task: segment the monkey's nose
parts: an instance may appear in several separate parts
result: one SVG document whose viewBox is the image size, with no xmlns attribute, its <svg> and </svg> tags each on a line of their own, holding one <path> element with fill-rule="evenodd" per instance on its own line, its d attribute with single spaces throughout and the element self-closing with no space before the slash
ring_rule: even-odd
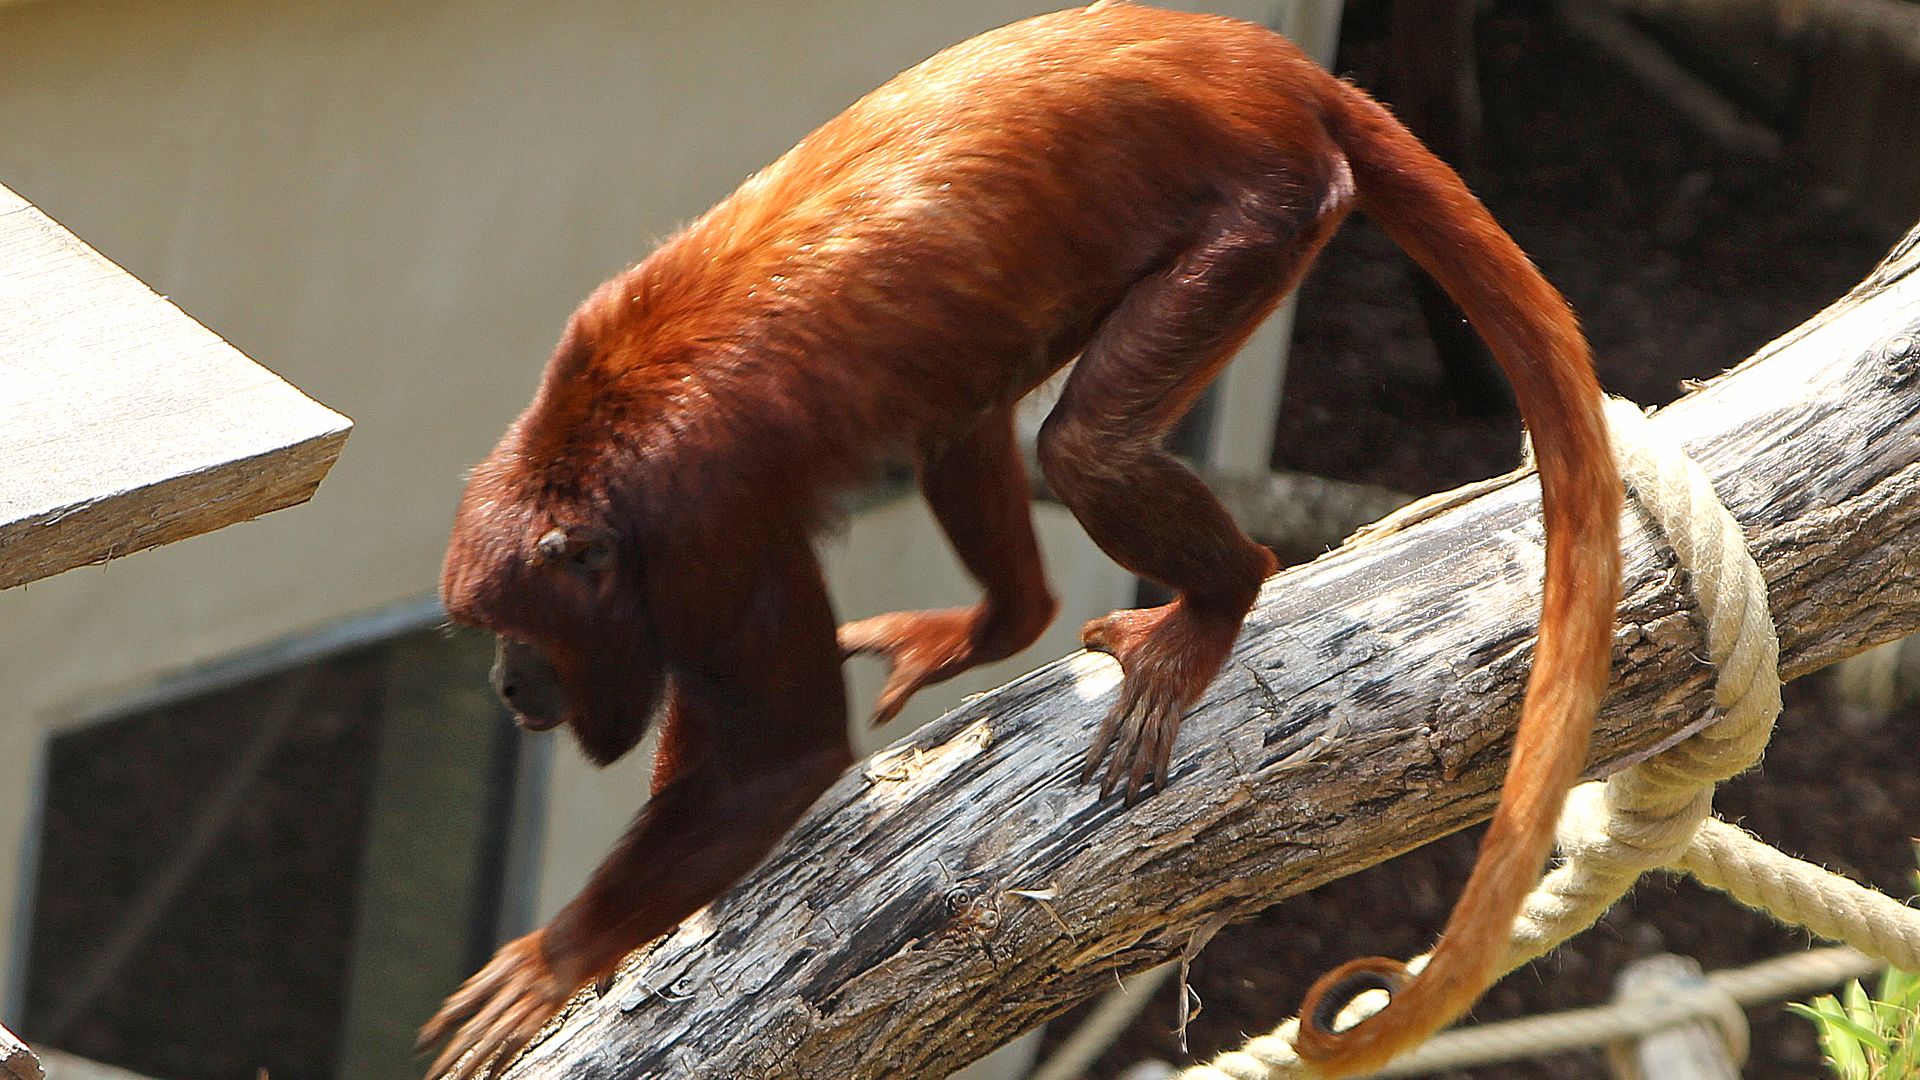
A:
<svg viewBox="0 0 1920 1080">
<path fill-rule="evenodd" d="M 489 682 L 503 704 L 514 713 L 522 727 L 534 731 L 543 731 L 556 726 L 565 719 L 566 702 L 550 669 L 534 650 L 522 644 L 502 640 L 497 651 L 495 662 L 489 673 Z"/>
<path fill-rule="evenodd" d="M 510 707 L 514 706 L 516 698 L 521 695 L 521 687 L 517 680 L 507 674 L 503 663 L 496 661 L 492 666 L 489 673 L 489 681 L 499 698 Z"/>
</svg>

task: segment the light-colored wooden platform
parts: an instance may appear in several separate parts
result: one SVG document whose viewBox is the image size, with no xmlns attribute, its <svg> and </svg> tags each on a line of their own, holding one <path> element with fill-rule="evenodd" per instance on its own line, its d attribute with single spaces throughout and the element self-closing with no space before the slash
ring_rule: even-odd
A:
<svg viewBox="0 0 1920 1080">
<path fill-rule="evenodd" d="M 307 500 L 337 456 L 352 424 L 257 364 L 12 192 L 0 186 L 0 589 L 195 535 Z"/>
</svg>

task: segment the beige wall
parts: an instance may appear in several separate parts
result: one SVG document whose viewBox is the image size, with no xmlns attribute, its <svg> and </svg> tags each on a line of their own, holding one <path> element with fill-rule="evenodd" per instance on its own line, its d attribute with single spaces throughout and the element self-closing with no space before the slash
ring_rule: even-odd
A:
<svg viewBox="0 0 1920 1080">
<path fill-rule="evenodd" d="M 0 7 L 0 179 L 247 352 L 359 424 L 342 459 L 312 505 L 0 595 L 0 974 L 12 970 L 6 932 L 18 912 L 11 871 L 26 835 L 34 765 L 44 732 L 159 675 L 430 592 L 460 476 L 525 400 L 560 324 L 578 297 L 816 124 L 896 70 L 966 35 L 1052 4 L 1019 0 L 675 3 L 343 0 L 51 0 Z M 897 569 L 956 602 L 963 582 L 905 570 L 935 557 L 923 523 L 892 539 Z M 1068 568 L 1086 609 L 1123 599 L 1111 571 Z M 1065 521 L 1048 520 L 1048 537 L 1065 536 L 1073 568 L 1097 562 Z M 1209 6 L 1271 21 L 1282 0 L 1244 0 Z M 570 889 L 575 868 L 552 876 L 550 890 Z"/>
<path fill-rule="evenodd" d="M 945 41 L 1013 15 L 1020 5 L 780 4 L 171 2 L 156 4 L 63 0 L 0 10 L 0 177 L 269 367 L 359 422 L 351 445 L 312 507 L 0 596 L 0 624 L 12 630 L 0 674 L 16 716 L 61 711 L 77 697 L 430 588 L 458 478 L 524 401 L 563 318 L 583 292 L 889 70 Z"/>
</svg>

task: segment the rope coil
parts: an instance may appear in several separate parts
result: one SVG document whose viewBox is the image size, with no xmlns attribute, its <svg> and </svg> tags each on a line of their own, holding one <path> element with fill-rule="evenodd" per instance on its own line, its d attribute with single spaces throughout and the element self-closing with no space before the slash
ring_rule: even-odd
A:
<svg viewBox="0 0 1920 1080">
<path fill-rule="evenodd" d="M 1555 840 L 1560 859 L 1527 899 L 1514 925 L 1503 974 L 1531 961 L 1597 921 L 1645 872 L 1662 868 L 1683 871 L 1745 904 L 1892 966 L 1920 971 L 1920 912 L 1855 882 L 1780 852 L 1710 813 L 1717 784 L 1758 764 L 1781 708 L 1777 634 L 1769 610 L 1765 582 L 1739 527 L 1698 465 L 1654 428 L 1637 405 L 1611 398 L 1606 407 L 1618 466 L 1636 503 L 1666 537 L 1690 580 L 1705 626 L 1720 720 L 1671 747 L 1606 779 L 1579 785 L 1569 793 Z M 1315 1075 L 1292 1049 L 1297 1018 L 1210 1062 L 1182 1071 L 1179 1080 L 1278 1080 Z M 1350 1004 L 1342 1020 L 1356 1022 L 1384 1006 L 1385 995 L 1367 994 Z M 1475 1049 L 1484 1061 L 1526 1046 L 1497 1036 Z"/>
</svg>

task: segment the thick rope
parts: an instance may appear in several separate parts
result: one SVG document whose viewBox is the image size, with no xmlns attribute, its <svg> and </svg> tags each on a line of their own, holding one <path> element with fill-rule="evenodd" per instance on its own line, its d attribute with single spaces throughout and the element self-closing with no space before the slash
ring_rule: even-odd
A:
<svg viewBox="0 0 1920 1080">
<path fill-rule="evenodd" d="M 1723 1028 L 1745 1026 L 1742 1006 L 1767 1004 L 1831 986 L 1845 979 L 1865 977 L 1884 965 L 1847 946 L 1815 949 L 1760 961 L 1751 965 L 1706 973 L 1697 985 L 1662 986 L 1630 991 L 1605 1005 L 1444 1031 L 1372 1075 L 1381 1078 L 1448 1072 L 1484 1064 L 1582 1050 L 1641 1038 L 1682 1024 L 1708 1020 Z M 1135 1068 L 1145 1080 L 1173 1080 L 1178 1070 L 1163 1064 L 1152 1070 L 1144 1064 Z M 1269 1074 L 1256 1060 L 1247 1076 L 1263 1077 Z"/>
<path fill-rule="evenodd" d="M 1844 878 L 1780 853 L 1740 830 L 1711 817 L 1712 793 L 1718 783 L 1758 764 L 1781 706 L 1777 636 L 1769 612 L 1765 583 L 1737 523 L 1716 496 L 1706 475 L 1681 449 L 1656 432 L 1637 406 L 1615 399 L 1607 403 L 1617 462 L 1635 501 L 1669 540 L 1680 566 L 1688 572 L 1706 628 L 1720 720 L 1668 749 L 1603 781 L 1581 784 L 1570 792 L 1555 838 L 1561 861 L 1529 896 L 1516 919 L 1504 971 L 1515 969 L 1590 926 L 1648 870 L 1665 867 L 1684 870 L 1738 900 L 1893 966 L 1920 969 L 1920 912 Z M 1180 1080 L 1273 1080 L 1314 1075 L 1290 1046 L 1299 1021 L 1290 1020 L 1268 1035 L 1181 1074 Z M 1504 1059 L 1527 1051 L 1527 1039 L 1495 1035 L 1480 1061 Z M 1386 995 L 1369 993 L 1351 1002 L 1340 1021 L 1357 1022 L 1384 1006 Z"/>
<path fill-rule="evenodd" d="M 1715 818 L 1705 822 L 1678 866 L 1705 885 L 1725 892 L 1744 905 L 1766 912 L 1781 921 L 1802 927 L 1820 938 L 1847 943 L 1886 966 L 1920 972 L 1920 911 L 1835 873 L 1788 856 L 1736 826 Z"/>
</svg>

